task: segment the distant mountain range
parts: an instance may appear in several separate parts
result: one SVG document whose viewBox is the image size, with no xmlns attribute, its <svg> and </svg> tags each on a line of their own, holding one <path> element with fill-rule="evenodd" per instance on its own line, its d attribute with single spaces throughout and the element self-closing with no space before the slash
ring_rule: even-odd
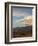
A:
<svg viewBox="0 0 38 46">
<path fill-rule="evenodd" d="M 12 32 L 11 35 L 12 33 L 11 37 L 15 37 L 13 38 L 18 37 L 32 37 L 32 26 L 28 26 L 26 27 L 20 27 L 14 28 L 13 27 Z"/>
<path fill-rule="evenodd" d="M 19 31 L 17 32 L 22 31 L 32 31 L 32 26 L 28 26 L 24 27 L 18 27 L 11 29 L 15 32 L 16 32 Z"/>
</svg>

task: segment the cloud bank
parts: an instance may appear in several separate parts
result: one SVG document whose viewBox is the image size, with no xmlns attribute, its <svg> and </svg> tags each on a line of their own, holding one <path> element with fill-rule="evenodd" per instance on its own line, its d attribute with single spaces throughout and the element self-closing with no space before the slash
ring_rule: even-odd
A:
<svg viewBox="0 0 38 46">
<path fill-rule="evenodd" d="M 16 21 L 17 24 L 22 23 L 20 24 L 32 25 L 32 16 L 27 16 L 29 17 L 24 17 L 24 18 Z"/>
</svg>

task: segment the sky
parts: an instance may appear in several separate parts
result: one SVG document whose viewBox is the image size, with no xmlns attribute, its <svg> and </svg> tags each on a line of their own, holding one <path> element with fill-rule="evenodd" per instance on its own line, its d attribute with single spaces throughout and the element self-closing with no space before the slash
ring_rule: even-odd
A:
<svg viewBox="0 0 38 46">
<path fill-rule="evenodd" d="M 18 27 L 23 27 L 26 26 L 22 23 L 21 22 L 17 23 L 17 21 L 25 18 L 29 16 L 32 16 L 32 8 L 26 7 L 21 7 L 23 8 L 19 7 L 12 7 L 11 11 L 12 9 L 12 15 L 11 13 L 12 17 L 12 27 L 15 27 L 13 28 Z"/>
</svg>

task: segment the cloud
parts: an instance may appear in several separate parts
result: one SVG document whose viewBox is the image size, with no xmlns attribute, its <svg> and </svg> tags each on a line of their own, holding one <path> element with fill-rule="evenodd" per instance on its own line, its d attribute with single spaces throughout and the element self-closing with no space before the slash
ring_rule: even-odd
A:
<svg viewBox="0 0 38 46">
<path fill-rule="evenodd" d="M 18 11 L 12 13 L 13 16 L 25 16 L 32 15 L 26 12 L 16 12 Z"/>
<path fill-rule="evenodd" d="M 16 21 L 17 24 L 22 23 L 20 24 L 25 24 L 32 25 L 32 16 L 29 16 L 25 17 L 22 19 Z"/>
<path fill-rule="evenodd" d="M 17 13 L 13 13 L 13 16 L 24 16 L 25 14 L 24 13 L 20 13 L 16 12 Z"/>
<path fill-rule="evenodd" d="M 33 17 L 29 15 L 30 16 L 24 16 L 24 18 L 22 19 L 17 20 L 16 22 L 20 22 L 31 18 Z"/>
<path fill-rule="evenodd" d="M 20 16 L 31 15 L 31 12 L 30 14 L 31 10 L 23 9 L 15 9 L 14 7 L 12 15 L 15 16 Z"/>
<path fill-rule="evenodd" d="M 21 26 L 21 24 L 26 24 L 25 23 L 24 21 L 30 18 L 30 17 L 27 16 L 32 16 L 32 7 L 31 9 L 29 8 L 13 8 L 12 11 L 12 16 L 16 16 L 17 17 L 12 20 L 16 21 L 14 23 L 14 27 L 16 27 L 17 26 L 18 28 L 18 25 L 15 24 L 18 24 Z M 25 18 L 22 18 L 23 16 Z M 17 19 L 17 20 L 14 19 L 18 18 Z M 22 17 L 20 17 L 21 15 Z M 18 19 L 19 17 L 19 21 Z M 20 23 L 21 23 L 20 25 L 19 22 Z"/>
</svg>

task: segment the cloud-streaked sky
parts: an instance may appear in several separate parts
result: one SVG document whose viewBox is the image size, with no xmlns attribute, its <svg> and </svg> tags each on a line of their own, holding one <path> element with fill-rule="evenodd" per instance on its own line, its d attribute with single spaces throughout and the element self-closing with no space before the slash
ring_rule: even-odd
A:
<svg viewBox="0 0 38 46">
<path fill-rule="evenodd" d="M 32 8 L 30 8 L 24 7 L 26 8 L 22 7 L 24 8 L 16 7 L 12 7 L 12 23 L 13 27 L 19 27 L 26 26 L 24 24 L 20 23 L 17 24 L 16 21 L 20 20 L 18 19 L 23 19 L 25 16 L 25 18 L 29 16 L 32 16 Z"/>
</svg>

